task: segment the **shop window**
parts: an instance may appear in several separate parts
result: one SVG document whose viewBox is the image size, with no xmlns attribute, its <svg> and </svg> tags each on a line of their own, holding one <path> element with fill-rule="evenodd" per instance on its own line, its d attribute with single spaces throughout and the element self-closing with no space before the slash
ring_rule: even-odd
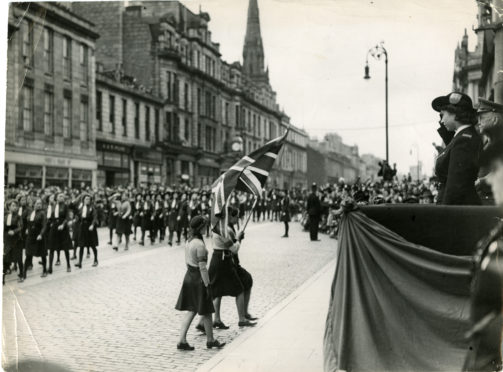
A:
<svg viewBox="0 0 503 372">
<path fill-rule="evenodd" d="M 69 173 L 67 168 L 46 167 L 46 186 L 58 186 L 63 187 L 68 185 Z"/>
</svg>

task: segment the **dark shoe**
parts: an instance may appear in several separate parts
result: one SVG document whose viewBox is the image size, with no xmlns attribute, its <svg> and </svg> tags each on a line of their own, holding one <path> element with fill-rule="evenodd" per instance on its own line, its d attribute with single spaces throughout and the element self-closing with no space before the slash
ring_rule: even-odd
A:
<svg viewBox="0 0 503 372">
<path fill-rule="evenodd" d="M 221 322 L 214 322 L 213 324 L 213 328 L 224 329 L 229 329 L 229 326 L 226 326 L 223 322 L 219 321 Z"/>
<path fill-rule="evenodd" d="M 202 324 L 198 324 L 195 326 L 196 330 L 199 330 L 200 332 L 205 333 L 205 329 L 203 325 Z"/>
<path fill-rule="evenodd" d="M 311 241 L 316 242 L 318 242 L 322 240 L 320 239 L 311 239 Z"/>
<path fill-rule="evenodd" d="M 288 235 L 282 235 L 284 236 L 280 236 L 283 238 L 288 238 Z"/>
<path fill-rule="evenodd" d="M 167 243 L 169 244 L 167 245 L 172 246 L 172 242 L 171 241 Z"/>
<path fill-rule="evenodd" d="M 140 240 L 139 245 L 144 246 L 144 242 L 142 240 L 141 242 Z"/>
<path fill-rule="evenodd" d="M 67 272 L 71 272 L 71 268 L 69 265 L 67 268 Z"/>
<path fill-rule="evenodd" d="M 49 268 L 48 270 L 48 274 L 52 274 L 53 273 L 52 268 Z"/>
<path fill-rule="evenodd" d="M 129 249 L 127 244 L 125 247 L 125 251 L 127 251 Z"/>
<path fill-rule="evenodd" d="M 114 252 L 115 251 L 118 251 L 118 247 L 113 247 Z"/>
<path fill-rule="evenodd" d="M 75 263 L 75 267 L 82 268 L 82 264 L 81 263 L 77 263 L 76 265 Z"/>
<path fill-rule="evenodd" d="M 214 340 L 214 341 L 206 343 L 208 349 L 210 349 L 214 347 L 217 348 L 222 348 L 227 343 L 221 343 L 217 340 Z"/>
<path fill-rule="evenodd" d="M 60 264 L 60 262 L 58 259 L 55 264 L 57 266 L 61 265 Z"/>
<path fill-rule="evenodd" d="M 33 268 L 32 264 L 31 266 L 30 264 L 27 268 L 27 270 L 31 271 Z"/>
<path fill-rule="evenodd" d="M 111 245 L 112 245 L 112 242 L 110 241 L 106 244 Z"/>
<path fill-rule="evenodd" d="M 71 257 L 71 260 L 76 260 L 77 259 L 77 255 L 76 257 L 75 255 Z"/>
<path fill-rule="evenodd" d="M 94 267 L 98 266 L 98 261 L 95 261 L 92 266 Z"/>
<path fill-rule="evenodd" d="M 47 273 L 48 272 L 44 271 L 41 276 L 42 278 L 47 277 Z"/>
<path fill-rule="evenodd" d="M 195 349 L 192 345 L 191 347 L 188 343 L 178 343 L 177 345 L 177 349 L 180 350 L 182 350 L 191 351 Z"/>
<path fill-rule="evenodd" d="M 258 318 L 256 317 L 251 316 L 253 315 L 247 314 L 246 313 L 245 317 L 247 320 L 252 321 L 258 320 Z"/>
<path fill-rule="evenodd" d="M 241 327 L 251 327 L 256 325 L 256 323 L 252 322 L 248 321 L 250 320 L 247 320 L 238 322 L 238 326 Z"/>
</svg>

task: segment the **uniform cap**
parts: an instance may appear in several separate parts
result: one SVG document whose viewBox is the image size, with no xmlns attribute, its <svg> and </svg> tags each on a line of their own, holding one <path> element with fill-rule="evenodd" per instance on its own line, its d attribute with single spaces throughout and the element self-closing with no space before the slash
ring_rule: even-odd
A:
<svg viewBox="0 0 503 372">
<path fill-rule="evenodd" d="M 440 96 L 434 99 L 431 104 L 433 109 L 438 112 L 448 107 L 454 107 L 463 109 L 468 110 L 474 110 L 471 98 L 467 95 L 463 93 L 457 92 L 452 92 L 445 96 Z"/>
<path fill-rule="evenodd" d="M 503 113 L 503 105 L 481 98 L 479 98 L 479 104 L 477 112 L 480 113 L 490 112 L 494 112 Z"/>
</svg>

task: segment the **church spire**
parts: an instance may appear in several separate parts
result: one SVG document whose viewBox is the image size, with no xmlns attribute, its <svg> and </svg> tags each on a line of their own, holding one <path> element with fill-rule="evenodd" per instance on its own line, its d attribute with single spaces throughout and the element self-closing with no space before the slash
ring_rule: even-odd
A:
<svg viewBox="0 0 503 372">
<path fill-rule="evenodd" d="M 247 21 L 247 26 L 244 46 L 243 51 L 243 63 L 244 73 L 253 78 L 260 78 L 266 77 L 264 67 L 264 53 L 261 35 L 258 4 L 257 0 L 249 0 L 248 16 Z"/>
</svg>

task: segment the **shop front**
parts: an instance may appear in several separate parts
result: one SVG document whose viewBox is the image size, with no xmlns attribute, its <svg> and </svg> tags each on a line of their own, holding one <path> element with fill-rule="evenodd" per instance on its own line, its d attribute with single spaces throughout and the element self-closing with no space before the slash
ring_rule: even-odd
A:
<svg viewBox="0 0 503 372">
<path fill-rule="evenodd" d="M 162 153 L 159 151 L 151 148 L 143 147 L 134 147 L 133 150 L 134 172 L 134 182 L 135 186 L 147 186 L 157 184 L 161 184 L 162 180 L 161 174 L 162 162 Z"/>
<path fill-rule="evenodd" d="M 36 188 L 53 186 L 66 187 L 79 187 L 83 185 L 92 187 L 96 186 L 96 161 L 94 160 L 66 157 L 54 155 L 42 154 L 23 153 L 11 151 L 6 151 L 5 156 L 6 184 L 21 185 L 31 185 Z"/>
<path fill-rule="evenodd" d="M 130 166 L 131 162 L 131 148 L 128 146 L 111 142 L 97 141 L 96 148 L 98 167 L 98 185 L 103 186 L 127 186 L 131 181 L 131 170 Z"/>
<path fill-rule="evenodd" d="M 197 173 L 197 187 L 204 187 L 206 186 L 211 187 L 212 183 L 219 177 L 220 173 L 220 165 L 215 159 L 205 158 L 201 158 L 196 165 L 198 166 Z"/>
</svg>

